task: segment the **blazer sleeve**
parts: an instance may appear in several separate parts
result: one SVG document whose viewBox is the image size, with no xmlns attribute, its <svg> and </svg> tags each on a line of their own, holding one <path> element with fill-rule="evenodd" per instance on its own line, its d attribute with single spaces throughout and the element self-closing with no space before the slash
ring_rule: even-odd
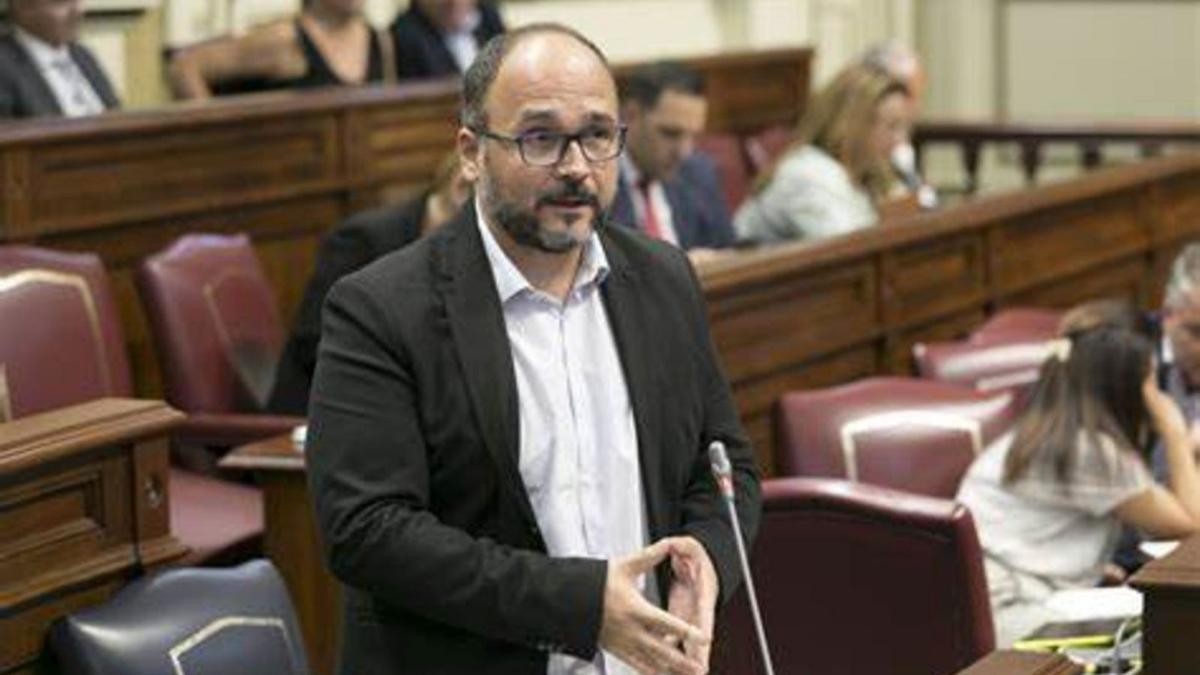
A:
<svg viewBox="0 0 1200 675">
<path fill-rule="evenodd" d="M 729 522 L 725 505 L 717 491 L 711 473 L 707 450 L 711 442 L 719 440 L 725 444 L 732 465 L 739 525 L 745 538 L 746 550 L 751 550 L 756 536 L 762 508 L 760 476 L 750 442 L 742 427 L 729 384 L 720 366 L 718 357 L 710 335 L 705 302 L 693 269 L 685 260 L 684 264 L 691 281 L 691 297 L 699 351 L 697 358 L 703 392 L 704 416 L 704 429 L 682 505 L 683 531 L 699 540 L 705 548 L 716 569 L 720 583 L 720 599 L 722 603 L 729 600 L 742 581 L 734 531 Z"/>
<path fill-rule="evenodd" d="M 492 639 L 558 650 L 589 660 L 595 653 L 601 619 L 607 568 L 605 561 L 579 558 L 552 558 L 540 552 L 513 547 L 441 522 L 432 511 L 430 451 L 419 417 L 419 387 L 412 356 L 419 348 L 403 343 L 397 316 L 405 310 L 371 292 L 359 274 L 340 281 L 329 294 L 323 317 L 324 332 L 312 393 L 308 474 L 317 520 L 331 569 L 340 580 L 395 607 Z"/>
<path fill-rule="evenodd" d="M 695 198 L 695 203 L 700 212 L 697 218 L 698 231 L 691 247 L 723 248 L 730 247 L 735 243 L 736 237 L 731 218 L 731 213 L 724 196 L 716 166 L 708 156 L 697 152 L 681 167 L 682 178 Z"/>
</svg>

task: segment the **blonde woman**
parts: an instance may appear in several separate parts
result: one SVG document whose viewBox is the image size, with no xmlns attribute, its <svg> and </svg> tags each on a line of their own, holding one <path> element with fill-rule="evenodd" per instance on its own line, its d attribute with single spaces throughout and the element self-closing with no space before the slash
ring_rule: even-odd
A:
<svg viewBox="0 0 1200 675">
<path fill-rule="evenodd" d="M 870 66 L 855 66 L 841 72 L 812 102 L 798 129 L 798 140 L 785 152 L 777 163 L 759 179 L 750 198 L 744 203 L 735 216 L 735 226 L 741 239 L 766 243 L 798 239 L 823 238 L 872 226 L 879 217 L 875 206 L 892 192 L 896 179 L 888 161 L 893 149 L 907 139 L 911 112 L 910 95 L 904 85 Z"/>
<path fill-rule="evenodd" d="M 170 78 L 176 97 L 182 99 L 207 99 L 216 94 L 282 89 L 306 89 L 326 86 L 363 84 L 395 79 L 394 50 L 389 33 L 372 29 L 363 15 L 363 0 L 306 0 L 298 17 L 270 23 L 253 30 L 244 36 L 219 38 L 183 49 L 175 54 L 170 65 Z"/>
</svg>

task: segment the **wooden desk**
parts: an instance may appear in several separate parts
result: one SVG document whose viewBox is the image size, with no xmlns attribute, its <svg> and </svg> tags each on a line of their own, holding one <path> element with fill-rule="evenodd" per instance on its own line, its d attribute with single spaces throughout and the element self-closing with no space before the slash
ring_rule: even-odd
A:
<svg viewBox="0 0 1200 675">
<path fill-rule="evenodd" d="M 318 675 L 330 675 L 334 669 L 342 618 L 339 582 L 325 569 L 306 481 L 304 453 L 296 451 L 289 434 L 238 447 L 222 459 L 221 467 L 252 471 L 263 490 L 265 518 L 264 551 L 280 571 L 287 585 L 298 616 L 313 671 Z"/>
<path fill-rule="evenodd" d="M 1061 655 L 1037 654 L 1012 651 L 997 651 L 985 657 L 965 670 L 959 672 L 958 675 L 1078 675 L 1083 672 L 1081 667 L 1072 663 Z"/>
<path fill-rule="evenodd" d="M 180 559 L 187 550 L 169 534 L 168 432 L 184 417 L 161 402 L 120 399 L 101 399 L 0 424 L 0 674 L 46 673 L 42 655 L 46 631 L 55 619 L 84 607 L 105 601 L 129 580 L 144 572 Z"/>
<path fill-rule="evenodd" d="M 1144 635 L 1143 649 L 1146 662 L 1144 675 L 1174 675 L 1200 673 L 1200 534 L 1184 542 L 1167 557 L 1147 563 L 1131 580 L 1131 585 L 1144 593 L 1143 629 Z"/>
</svg>

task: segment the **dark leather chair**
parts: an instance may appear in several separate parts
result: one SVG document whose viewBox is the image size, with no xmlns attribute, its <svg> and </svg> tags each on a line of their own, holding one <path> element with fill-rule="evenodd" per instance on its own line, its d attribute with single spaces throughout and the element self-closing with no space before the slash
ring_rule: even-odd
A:
<svg viewBox="0 0 1200 675">
<path fill-rule="evenodd" d="M 725 133 L 709 133 L 697 137 L 696 147 L 710 156 L 716 164 L 724 198 L 731 212 L 735 212 L 748 194 L 752 179 L 747 158 L 745 155 L 742 141 L 737 135 Z"/>
<path fill-rule="evenodd" d="M 185 464 L 210 473 L 219 454 L 229 447 L 283 433 L 304 422 L 303 418 L 263 414 L 284 338 L 282 322 L 273 292 L 247 235 L 185 235 L 163 251 L 143 261 L 137 279 L 164 377 L 166 400 L 190 416 L 177 435 Z M 214 449 L 215 453 L 196 452 L 196 448 Z"/>
<path fill-rule="evenodd" d="M 983 394 L 962 386 L 912 378 L 876 377 L 826 389 L 790 392 L 781 397 L 777 416 L 779 445 L 776 454 L 778 475 L 844 478 L 938 497 L 953 498 L 966 468 L 988 443 L 1009 427 L 1016 411 L 1011 393 Z"/>
<path fill-rule="evenodd" d="M 0 246 L 0 316 L 20 319 L 0 321 L 0 421 L 108 396 L 129 397 L 133 395 L 124 339 L 105 268 L 97 255 L 60 252 L 25 246 Z M 220 481 L 171 468 L 170 515 L 173 533 L 192 551 L 184 561 L 195 563 L 218 563 L 243 560 L 260 550 L 263 527 L 262 494 L 255 488 Z"/>
<path fill-rule="evenodd" d="M 265 560 L 255 560 L 235 568 L 215 569 L 185 568 L 169 570 L 131 583 L 105 604 L 85 609 L 64 618 L 51 629 L 50 645 L 62 671 L 76 675 L 250 675 L 306 675 L 309 671 L 301 633 L 284 583 L 275 568 Z"/>
<path fill-rule="evenodd" d="M 794 141 L 795 137 L 794 127 L 775 125 L 766 128 L 745 139 L 745 150 L 754 174 L 758 174 L 769 169 Z"/>
<path fill-rule="evenodd" d="M 953 675 L 995 649 L 995 637 L 979 543 L 970 511 L 957 503 L 842 480 L 791 478 L 764 481 L 764 507 L 751 565 L 777 675 Z M 756 675 L 762 672 L 744 589 L 720 613 L 712 672 L 725 675 Z"/>
<path fill-rule="evenodd" d="M 1019 307 L 999 310 L 970 334 L 968 341 L 983 344 L 990 344 L 1046 340 L 1054 338 L 1063 315 L 1060 311 L 1048 309 Z"/>
<path fill-rule="evenodd" d="M 982 392 L 1010 390 L 1023 397 L 1038 380 L 1041 367 L 1048 356 L 1046 340 L 1030 341 L 985 343 L 966 341 L 931 343 L 918 343 L 913 347 L 918 374 L 923 378 L 968 386 Z"/>
</svg>

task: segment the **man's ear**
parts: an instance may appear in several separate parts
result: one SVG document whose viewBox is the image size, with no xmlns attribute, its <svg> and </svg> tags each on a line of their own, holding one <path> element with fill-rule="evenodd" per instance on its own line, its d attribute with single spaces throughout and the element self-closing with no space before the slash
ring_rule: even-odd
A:
<svg viewBox="0 0 1200 675">
<path fill-rule="evenodd" d="M 480 164 L 482 151 L 480 139 L 476 134 L 466 127 L 460 127 L 456 137 L 456 141 L 461 173 L 464 179 L 471 183 L 476 182 L 482 171 Z"/>
</svg>

